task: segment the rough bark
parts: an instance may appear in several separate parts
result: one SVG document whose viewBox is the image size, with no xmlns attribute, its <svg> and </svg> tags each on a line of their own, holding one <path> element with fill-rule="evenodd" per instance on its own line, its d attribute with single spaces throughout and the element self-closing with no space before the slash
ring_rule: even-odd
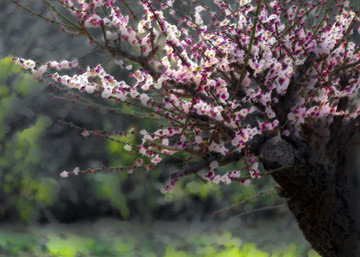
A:
<svg viewBox="0 0 360 257">
<path fill-rule="evenodd" d="M 357 206 L 359 202 L 359 189 L 356 182 L 358 171 L 354 160 L 360 153 L 354 145 L 354 140 L 349 140 L 340 145 L 334 145 L 335 141 L 322 145 L 314 138 L 309 138 L 302 140 L 269 140 L 262 145 L 260 151 L 260 158 L 265 168 L 269 170 L 291 165 L 296 168 L 288 168 L 272 174 L 273 179 L 279 184 L 278 191 L 280 196 L 286 198 L 288 206 L 308 242 L 322 257 L 343 257 L 360 256 L 359 208 Z"/>
</svg>

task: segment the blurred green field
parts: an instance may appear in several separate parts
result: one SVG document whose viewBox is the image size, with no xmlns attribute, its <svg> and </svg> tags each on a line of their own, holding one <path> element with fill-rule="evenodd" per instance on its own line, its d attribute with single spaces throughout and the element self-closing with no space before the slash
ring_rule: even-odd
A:
<svg viewBox="0 0 360 257">
<path fill-rule="evenodd" d="M 27 257 L 102 257 L 106 256 L 151 257 L 161 256 L 166 257 L 181 256 L 206 257 L 287 257 L 307 256 L 312 257 L 319 256 L 314 251 L 294 243 L 299 239 L 288 235 L 277 235 L 279 231 L 272 230 L 273 237 L 267 238 L 269 232 L 258 240 L 258 244 L 250 242 L 243 238 L 251 238 L 256 228 L 244 228 L 237 233 L 231 233 L 231 224 L 218 224 L 210 222 L 156 222 L 150 225 L 145 225 L 132 222 L 109 219 L 103 219 L 92 223 L 79 223 L 71 225 L 59 224 L 41 226 L 6 225 L 0 226 L 0 257 L 6 257 L 10 256 Z M 265 239 L 269 243 L 266 248 L 261 241 Z M 285 236 L 289 240 L 280 240 Z M 243 234 L 243 237 L 234 234 Z"/>
</svg>

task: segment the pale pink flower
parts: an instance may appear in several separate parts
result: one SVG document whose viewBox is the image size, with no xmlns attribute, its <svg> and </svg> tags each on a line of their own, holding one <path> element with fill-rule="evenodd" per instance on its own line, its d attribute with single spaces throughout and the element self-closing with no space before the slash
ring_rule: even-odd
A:
<svg viewBox="0 0 360 257">
<path fill-rule="evenodd" d="M 131 151 L 132 149 L 131 145 L 127 144 L 124 146 L 124 149 L 127 151 Z"/>
<path fill-rule="evenodd" d="M 213 170 L 217 168 L 218 166 L 218 162 L 216 161 L 212 161 L 209 165 L 210 169 Z"/>
<path fill-rule="evenodd" d="M 195 136 L 195 143 L 197 144 L 201 144 L 203 141 L 202 137 L 200 136 Z"/>
<path fill-rule="evenodd" d="M 67 171 L 64 171 L 60 173 L 60 176 L 64 178 L 67 178 L 69 175 Z"/>
<path fill-rule="evenodd" d="M 29 60 L 24 61 L 23 66 L 25 69 L 33 69 L 35 67 L 36 63 L 32 60 L 29 59 Z"/>
<path fill-rule="evenodd" d="M 78 175 L 80 173 L 80 169 L 81 168 L 77 167 L 73 170 L 73 174 Z"/>
<path fill-rule="evenodd" d="M 250 179 L 248 179 L 244 181 L 243 184 L 243 185 L 247 187 L 248 185 L 249 187 L 252 183 Z"/>
<path fill-rule="evenodd" d="M 146 148 L 145 147 L 141 145 L 139 151 L 139 153 L 143 154 L 141 155 L 146 155 Z"/>
<path fill-rule="evenodd" d="M 32 72 L 34 76 L 36 79 L 40 79 L 45 73 L 47 70 L 47 65 L 43 65 L 41 66 L 37 69 L 33 69 Z"/>
<path fill-rule="evenodd" d="M 83 137 L 88 137 L 90 134 L 90 132 L 85 129 L 84 128 L 81 134 Z"/>
<path fill-rule="evenodd" d="M 226 174 L 221 177 L 221 182 L 226 184 L 230 184 L 231 183 L 231 179 L 229 178 L 228 174 Z"/>
<path fill-rule="evenodd" d="M 88 18 L 85 22 L 84 25 L 88 28 L 101 26 L 100 25 L 102 19 L 96 14 L 94 14 Z"/>
<path fill-rule="evenodd" d="M 158 153 L 157 155 L 155 155 L 151 161 L 152 163 L 156 164 L 160 162 L 162 158 L 161 157 Z"/>
</svg>

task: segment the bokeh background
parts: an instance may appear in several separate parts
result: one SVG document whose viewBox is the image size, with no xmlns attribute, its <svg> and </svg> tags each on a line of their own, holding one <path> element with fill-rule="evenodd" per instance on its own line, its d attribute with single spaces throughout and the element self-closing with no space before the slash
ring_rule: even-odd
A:
<svg viewBox="0 0 360 257">
<path fill-rule="evenodd" d="M 64 179 L 59 176 L 60 172 L 78 167 L 83 170 L 132 164 L 136 158 L 123 149 L 124 145 L 99 137 L 82 137 L 80 131 L 57 121 L 64 120 L 87 130 L 109 131 L 156 130 L 160 121 L 141 118 L 135 108 L 105 103 L 100 99 L 65 90 L 45 82 L 39 83 L 30 75 L 10 61 L 13 56 L 28 58 L 41 62 L 78 59 L 83 67 L 101 64 L 111 73 L 124 80 L 129 80 L 127 74 L 112 62 L 105 53 L 97 50 L 82 38 L 73 38 L 69 34 L 60 32 L 57 26 L 47 23 L 17 8 L 11 0 L 1 0 L 0 6 L 0 86 L 0 256 L 224 256 L 316 256 L 302 236 L 283 199 L 279 198 L 273 189 L 275 184 L 270 178 L 264 178 L 247 187 L 234 183 L 227 185 L 205 184 L 194 177 L 181 180 L 171 192 L 166 194 L 161 193 L 175 167 L 167 167 L 155 169 L 148 173 L 142 170 L 134 171 L 130 174 L 125 171 L 101 172 L 94 174 L 86 174 Z M 28 0 L 23 2 L 34 10 L 43 14 L 48 12 L 41 0 Z M 175 1 L 175 6 L 181 10 L 192 6 L 183 1 Z M 120 137 L 127 142 L 136 142 L 137 136 L 129 133 L 128 137 Z M 241 162 L 223 169 L 241 168 Z M 74 103 L 79 95 L 83 104 Z M 354 39 L 359 41 L 357 32 Z M 211 5 L 210 1 L 204 3 Z"/>
</svg>

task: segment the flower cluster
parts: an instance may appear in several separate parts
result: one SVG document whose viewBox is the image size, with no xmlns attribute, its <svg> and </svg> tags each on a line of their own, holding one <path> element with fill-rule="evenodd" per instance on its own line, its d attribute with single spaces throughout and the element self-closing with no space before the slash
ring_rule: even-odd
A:
<svg viewBox="0 0 360 257">
<path fill-rule="evenodd" d="M 191 16 L 184 15 L 172 8 L 172 1 L 162 2 L 159 6 L 148 0 L 138 1 L 144 10 L 141 18 L 133 13 L 124 14 L 116 1 L 106 0 L 61 0 L 63 7 L 79 20 L 77 24 L 64 20 L 59 15 L 57 21 L 70 32 L 86 36 L 90 42 L 107 51 L 110 55 L 122 59 L 117 63 L 129 70 L 136 64 L 137 69 L 130 72 L 133 84 L 118 81 L 101 66 L 89 67 L 80 75 L 60 75 L 58 70 L 76 67 L 76 62 L 49 62 L 43 65 L 37 64 L 33 60 L 13 59 L 21 66 L 32 71 L 35 77 L 40 78 L 44 75 L 62 85 L 92 94 L 97 91 L 107 100 L 140 106 L 143 110 L 167 121 L 168 126 L 152 132 L 143 131 L 139 152 L 154 164 L 161 162 L 164 156 L 184 152 L 199 159 L 178 174 L 185 175 L 196 173 L 206 167 L 209 172 L 204 178 L 217 183 L 229 183 L 240 178 L 240 172 L 236 170 L 222 175 L 216 174 L 218 167 L 227 164 L 226 160 L 235 155 L 247 160 L 248 171 L 243 182 L 250 183 L 250 179 L 261 177 L 257 155 L 252 151 L 250 142 L 257 136 L 272 132 L 287 137 L 302 137 L 304 125 L 315 120 L 323 121 L 324 130 L 335 116 L 343 116 L 345 122 L 359 116 L 360 56 L 359 48 L 348 38 L 358 21 L 357 14 L 343 5 L 336 6 L 340 11 L 331 24 L 325 15 L 318 25 L 307 21 L 308 17 L 319 8 L 323 8 L 326 2 L 286 5 L 292 1 L 273 1 L 269 4 L 259 0 L 254 7 L 250 1 L 238 1 L 232 6 L 218 0 L 214 1 L 220 9 L 220 16 L 201 6 L 195 7 L 195 13 Z M 339 100 L 347 98 L 348 108 L 339 107 Z M 179 19 L 176 24 L 169 22 L 174 15 Z M 206 11 L 212 20 L 204 23 Z M 103 33 L 93 33 L 94 29 L 100 29 Z M 134 150 L 129 145 L 126 150 Z M 341 80 L 343 73 L 346 78 Z M 83 135 L 88 135 L 84 130 Z"/>
</svg>

